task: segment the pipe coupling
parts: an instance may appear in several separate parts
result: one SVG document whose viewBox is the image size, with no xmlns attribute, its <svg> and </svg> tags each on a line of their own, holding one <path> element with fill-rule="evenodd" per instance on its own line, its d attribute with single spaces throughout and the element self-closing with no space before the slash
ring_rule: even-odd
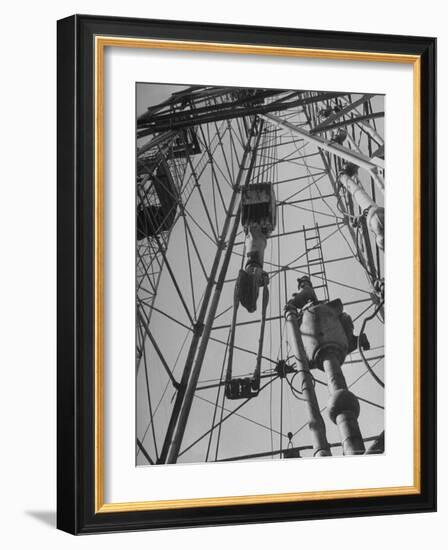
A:
<svg viewBox="0 0 448 550">
<path fill-rule="evenodd" d="M 360 407 L 358 399 L 351 391 L 345 389 L 341 389 L 335 391 L 330 397 L 327 405 L 328 415 L 332 422 L 336 424 L 337 418 L 341 413 L 348 413 L 357 419 L 360 413 Z"/>
</svg>

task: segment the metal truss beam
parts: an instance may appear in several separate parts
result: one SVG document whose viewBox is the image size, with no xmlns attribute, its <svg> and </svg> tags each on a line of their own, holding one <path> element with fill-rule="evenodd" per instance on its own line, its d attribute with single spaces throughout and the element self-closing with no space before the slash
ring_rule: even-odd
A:
<svg viewBox="0 0 448 550">
<path fill-rule="evenodd" d="M 379 158 L 370 158 L 367 156 L 349 149 L 318 136 L 313 135 L 304 129 L 274 115 L 270 114 L 261 114 L 261 118 L 282 128 L 287 129 L 296 134 L 301 136 L 307 141 L 314 144 L 321 150 L 326 151 L 358 166 L 366 170 L 371 174 L 374 174 L 378 180 L 378 168 L 384 168 L 384 161 Z"/>
<path fill-rule="evenodd" d="M 165 131 L 182 129 L 203 124 L 262 114 L 290 109 L 299 107 L 317 102 L 336 98 L 346 94 L 340 93 L 324 93 L 316 96 L 301 98 L 294 101 L 277 101 L 264 105 L 259 105 L 247 107 L 237 107 L 224 103 L 220 106 L 215 105 L 206 112 L 198 111 L 198 109 L 190 109 L 181 111 L 160 117 L 155 116 L 147 122 L 138 122 L 138 138 L 152 134 Z"/>
<path fill-rule="evenodd" d="M 311 133 L 317 133 L 323 131 L 329 125 L 335 122 L 353 110 L 360 105 L 371 99 L 375 95 L 371 94 L 365 94 L 359 99 L 349 104 L 341 110 L 334 113 L 325 119 L 325 121 L 317 126 L 311 130 Z"/>
</svg>

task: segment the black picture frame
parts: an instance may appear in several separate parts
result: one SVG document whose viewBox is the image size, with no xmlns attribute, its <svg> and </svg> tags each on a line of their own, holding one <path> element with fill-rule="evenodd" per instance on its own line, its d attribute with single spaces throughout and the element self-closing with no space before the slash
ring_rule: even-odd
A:
<svg viewBox="0 0 448 550">
<path fill-rule="evenodd" d="M 436 42 L 435 38 L 262 27 L 77 15 L 58 21 L 57 92 L 58 176 L 58 310 L 58 390 L 57 527 L 73 534 L 136 530 L 378 515 L 436 511 L 436 503 L 436 132 Z M 94 286 L 95 264 L 94 227 L 95 223 L 94 190 L 95 140 L 94 113 L 94 40 L 96 35 L 238 44 L 415 55 L 421 58 L 421 133 L 421 310 L 420 327 L 422 364 L 421 373 L 421 490 L 418 494 L 321 500 L 153 510 L 118 511 L 95 513 L 95 433 L 94 325 L 95 305 Z"/>
</svg>

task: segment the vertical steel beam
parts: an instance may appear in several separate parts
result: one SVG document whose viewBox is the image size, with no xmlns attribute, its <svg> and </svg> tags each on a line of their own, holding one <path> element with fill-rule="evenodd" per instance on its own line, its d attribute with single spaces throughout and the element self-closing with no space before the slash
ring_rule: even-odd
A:
<svg viewBox="0 0 448 550">
<path fill-rule="evenodd" d="M 185 431 L 200 373 L 207 349 L 212 326 L 215 317 L 219 302 L 232 251 L 233 245 L 239 225 L 240 217 L 240 209 L 239 207 L 234 223 L 227 247 L 226 252 L 216 286 L 214 292 L 212 301 L 209 309 L 197 355 L 185 393 L 184 400 L 180 412 L 177 427 L 167 457 L 167 463 L 176 463 Z"/>
</svg>

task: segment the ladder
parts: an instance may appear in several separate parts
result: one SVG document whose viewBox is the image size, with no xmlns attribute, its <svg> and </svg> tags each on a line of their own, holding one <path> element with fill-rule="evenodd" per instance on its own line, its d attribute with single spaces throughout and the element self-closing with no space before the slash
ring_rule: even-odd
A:
<svg viewBox="0 0 448 550">
<path fill-rule="evenodd" d="M 322 248 L 319 226 L 316 223 L 314 227 L 307 227 L 303 226 L 303 231 L 305 246 L 306 259 L 308 274 L 319 301 L 329 301 L 329 296 L 328 285 Z"/>
</svg>

